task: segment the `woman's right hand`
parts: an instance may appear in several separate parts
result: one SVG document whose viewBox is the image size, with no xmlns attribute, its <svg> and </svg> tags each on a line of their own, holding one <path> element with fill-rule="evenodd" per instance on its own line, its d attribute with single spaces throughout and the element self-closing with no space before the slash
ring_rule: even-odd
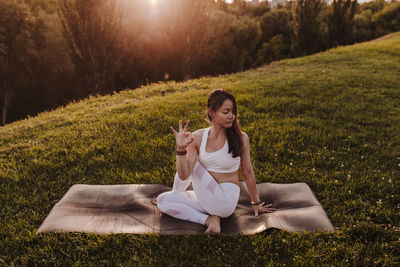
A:
<svg viewBox="0 0 400 267">
<path fill-rule="evenodd" d="M 185 150 L 189 144 L 190 145 L 193 141 L 194 139 L 191 132 L 187 132 L 189 125 L 189 121 L 188 119 L 185 126 L 182 130 L 182 120 L 179 120 L 179 132 L 177 132 L 171 125 L 170 128 L 175 135 L 176 139 L 176 143 L 178 151 L 179 150 Z"/>
<path fill-rule="evenodd" d="M 264 206 L 265 202 L 261 202 L 260 204 L 256 205 L 252 205 L 255 215 L 256 216 L 258 216 L 260 212 L 261 213 L 271 213 L 277 210 L 271 206 L 273 205 L 271 204 L 267 204 L 269 205 Z"/>
</svg>

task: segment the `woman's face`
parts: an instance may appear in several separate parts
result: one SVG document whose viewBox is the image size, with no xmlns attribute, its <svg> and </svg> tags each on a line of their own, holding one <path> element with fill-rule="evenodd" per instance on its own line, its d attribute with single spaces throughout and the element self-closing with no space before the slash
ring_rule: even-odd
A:
<svg viewBox="0 0 400 267">
<path fill-rule="evenodd" d="M 233 103 L 230 99 L 226 99 L 220 107 L 214 112 L 212 112 L 212 123 L 215 123 L 222 126 L 223 127 L 228 128 L 232 127 L 232 123 L 234 122 L 236 116 L 233 112 L 234 107 Z"/>
</svg>

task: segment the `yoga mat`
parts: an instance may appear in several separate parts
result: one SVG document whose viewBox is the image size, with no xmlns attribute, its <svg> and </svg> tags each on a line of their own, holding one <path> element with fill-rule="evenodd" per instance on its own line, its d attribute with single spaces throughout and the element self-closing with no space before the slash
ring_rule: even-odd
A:
<svg viewBox="0 0 400 267">
<path fill-rule="evenodd" d="M 169 234 L 173 235 L 180 234 L 191 234 L 204 233 L 206 226 L 177 219 L 161 213 L 156 206 L 151 203 L 151 199 L 166 191 L 170 191 L 171 187 L 155 184 L 90 185 L 77 184 L 72 186 L 58 203 L 52 209 L 38 230 L 38 232 L 79 232 L 104 234 L 115 233 L 133 233 L 137 234 L 150 233 Z M 320 230 L 333 232 L 334 228 L 322 207 L 307 184 L 303 183 L 282 184 L 264 183 L 256 185 L 261 200 L 272 204 L 277 210 L 273 213 L 264 213 L 255 218 L 250 202 L 251 200 L 244 182 L 240 182 L 241 192 L 237 208 L 230 217 L 221 219 L 221 234 L 253 234 L 261 232 L 269 228 L 276 228 L 292 232 L 303 231 L 316 231 Z"/>
</svg>

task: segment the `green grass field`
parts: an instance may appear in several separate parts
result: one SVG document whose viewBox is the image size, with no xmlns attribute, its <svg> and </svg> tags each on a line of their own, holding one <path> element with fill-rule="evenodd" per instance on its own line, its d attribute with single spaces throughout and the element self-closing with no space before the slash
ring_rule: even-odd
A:
<svg viewBox="0 0 400 267">
<path fill-rule="evenodd" d="M 89 98 L 0 128 L 0 198 L 1 204 L 0 265 L 225 265 L 383 265 L 392 266 L 400 263 L 400 31 L 386 38 L 336 49 L 305 57 L 280 61 L 253 70 L 211 78 L 207 77 L 180 83 L 171 82 L 154 84 L 106 96 Z M 337 229 L 335 233 L 291 233 L 271 229 L 258 235 L 218 236 L 195 235 L 179 236 L 119 234 L 115 235 L 102 235 L 75 233 L 51 233 L 37 234 L 37 229 L 53 207 L 72 185 L 79 183 L 94 184 L 155 183 L 172 185 L 175 168 L 174 136 L 169 129 L 170 125 L 177 126 L 179 119 L 191 119 L 190 131 L 209 125 L 205 120 L 205 104 L 209 92 L 217 87 L 231 90 L 237 98 L 240 124 L 250 138 L 252 160 L 258 183 L 265 182 L 281 183 L 304 182 L 310 186 Z"/>
</svg>

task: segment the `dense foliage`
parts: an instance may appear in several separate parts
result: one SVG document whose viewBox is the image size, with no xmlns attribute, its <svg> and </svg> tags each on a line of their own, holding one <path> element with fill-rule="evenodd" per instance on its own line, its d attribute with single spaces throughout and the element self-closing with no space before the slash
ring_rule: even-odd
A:
<svg viewBox="0 0 400 267">
<path fill-rule="evenodd" d="M 277 60 L 310 54 L 336 46 L 369 40 L 399 29 L 400 11 L 398 0 L 390 2 L 375 0 L 361 4 L 354 0 L 336 0 L 329 2 L 322 0 L 305 0 L 291 1 L 286 5 L 269 6 L 268 1 L 253 1 L 235 0 L 231 5 L 222 0 L 66 0 L 0 0 L 0 99 L 1 125 L 45 110 L 55 108 L 72 100 L 82 99 L 89 95 L 107 94 L 127 88 L 134 88 L 151 82 L 171 80 L 180 81 L 202 76 L 236 72 L 255 67 Z"/>
<path fill-rule="evenodd" d="M 400 266 L 400 138 L 400 95 L 398 75 L 400 71 L 400 32 L 380 40 L 338 48 L 306 57 L 284 60 L 243 72 L 211 78 L 192 79 L 185 82 L 162 82 L 106 96 L 91 97 L 51 112 L 41 113 L 36 117 L 12 123 L 0 128 L 0 265 L 41 265 L 184 266 L 274 266 L 279 265 L 304 266 Z M 179 119 L 191 119 L 190 131 L 209 125 L 204 121 L 207 94 L 214 88 L 224 88 L 232 91 L 238 100 L 238 116 L 242 129 L 248 134 L 251 145 L 251 158 L 258 183 L 266 182 L 281 183 L 304 182 L 309 185 L 324 208 L 336 229 L 336 233 L 291 233 L 271 230 L 256 235 L 218 236 L 193 235 L 179 236 L 118 234 L 108 235 L 73 233 L 36 233 L 38 228 L 53 207 L 73 184 L 97 184 L 154 183 L 172 185 L 175 169 L 174 137 L 169 128 L 170 124 L 176 126 Z"/>
</svg>

